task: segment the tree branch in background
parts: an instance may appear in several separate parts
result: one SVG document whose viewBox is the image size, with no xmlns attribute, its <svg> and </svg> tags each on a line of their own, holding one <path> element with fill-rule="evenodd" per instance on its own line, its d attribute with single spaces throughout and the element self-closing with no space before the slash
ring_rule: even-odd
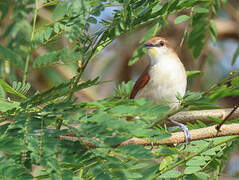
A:
<svg viewBox="0 0 239 180">
<path fill-rule="evenodd" d="M 215 19 L 216 26 L 218 33 L 218 39 L 222 39 L 231 38 L 236 40 L 239 41 L 239 35 L 238 26 L 235 22 L 224 19 L 219 18 L 221 19 Z"/>
<path fill-rule="evenodd" d="M 202 110 L 196 110 L 190 111 L 180 112 L 170 117 L 170 119 L 174 120 L 178 122 L 185 123 L 194 123 L 199 120 L 200 121 L 201 121 L 204 123 L 212 123 L 212 120 L 208 117 L 224 119 L 229 114 L 232 112 L 233 108 L 229 108 L 227 109 L 220 109 Z M 226 120 L 230 120 L 239 118 L 239 109 L 236 109 L 234 113 Z M 173 125 L 169 122 L 166 122 L 167 125 Z"/>
</svg>

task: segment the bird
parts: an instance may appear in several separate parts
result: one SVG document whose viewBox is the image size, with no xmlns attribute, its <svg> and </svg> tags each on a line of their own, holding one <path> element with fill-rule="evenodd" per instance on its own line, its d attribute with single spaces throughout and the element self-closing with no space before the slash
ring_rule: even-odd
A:
<svg viewBox="0 0 239 180">
<path fill-rule="evenodd" d="M 157 36 L 150 39 L 146 41 L 143 45 L 147 50 L 149 56 L 150 62 L 143 72 L 136 81 L 130 94 L 130 99 L 139 98 L 143 98 L 151 100 L 155 104 L 164 104 L 170 107 L 171 110 L 179 108 L 180 104 L 179 100 L 176 98 L 178 93 L 182 98 L 185 94 L 187 85 L 187 77 L 185 68 L 177 54 L 172 47 L 169 42 L 165 38 Z M 190 140 L 191 137 L 188 130 L 186 126 L 178 122 L 171 120 L 171 122 L 181 127 L 184 131 L 186 138 L 186 142 Z"/>
</svg>

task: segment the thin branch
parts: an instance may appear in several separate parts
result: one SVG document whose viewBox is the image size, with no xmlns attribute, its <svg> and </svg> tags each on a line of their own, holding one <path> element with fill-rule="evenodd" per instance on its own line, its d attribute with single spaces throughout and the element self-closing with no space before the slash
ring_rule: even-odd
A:
<svg viewBox="0 0 239 180">
<path fill-rule="evenodd" d="M 215 129 L 216 125 L 208 127 L 192 130 L 189 131 L 192 137 L 192 141 L 200 140 L 205 139 L 218 137 L 225 136 L 239 135 L 239 124 L 232 124 L 228 125 L 222 125 L 221 127 L 221 131 L 218 131 Z M 186 142 L 185 141 L 185 136 L 183 132 L 179 132 L 175 133 L 172 133 L 170 138 L 163 139 L 155 142 L 150 142 L 150 141 L 146 139 L 134 138 L 127 140 L 120 144 L 120 146 L 130 145 L 134 144 L 147 146 L 156 145 L 175 145 Z"/>
<path fill-rule="evenodd" d="M 31 44 L 30 48 L 30 52 L 29 50 L 25 64 L 23 79 L 23 81 L 22 79 L 23 83 L 25 83 L 27 78 L 27 75 L 29 67 L 29 63 L 31 58 L 31 54 L 33 49 L 33 45 Z M 33 21 L 32 30 L 31 37 L 31 41 L 30 39 L 31 43 L 32 43 L 32 42 L 34 39 L 35 30 L 37 17 L 38 11 L 38 0 L 35 0 L 34 16 Z"/>
<path fill-rule="evenodd" d="M 224 120 L 217 125 L 216 128 L 217 132 L 218 130 L 219 132 L 221 127 L 225 122 L 226 121 L 230 118 L 230 115 L 231 117 L 233 113 L 238 109 L 239 105 L 238 105 L 236 106 L 235 106 L 231 112 L 224 118 Z"/>
<path fill-rule="evenodd" d="M 170 117 L 170 119 L 181 123 L 194 123 L 198 121 L 198 120 L 203 122 L 204 123 L 213 123 L 213 121 L 208 117 L 224 119 L 228 114 L 232 112 L 233 108 L 229 108 L 227 109 L 218 109 L 204 110 L 200 110 L 186 111 L 180 112 Z M 238 119 L 239 117 L 239 109 L 236 109 L 234 113 L 226 120 L 229 120 Z M 169 122 L 166 122 L 167 125 L 173 125 Z"/>
</svg>

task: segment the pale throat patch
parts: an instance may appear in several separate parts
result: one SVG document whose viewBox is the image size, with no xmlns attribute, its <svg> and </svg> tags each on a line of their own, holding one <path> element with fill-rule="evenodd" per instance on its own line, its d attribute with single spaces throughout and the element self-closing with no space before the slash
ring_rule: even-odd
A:
<svg viewBox="0 0 239 180">
<path fill-rule="evenodd" d="M 150 50 L 149 48 L 149 53 L 150 53 L 152 57 L 156 57 L 158 54 L 157 50 L 155 48 L 151 48 Z"/>
</svg>

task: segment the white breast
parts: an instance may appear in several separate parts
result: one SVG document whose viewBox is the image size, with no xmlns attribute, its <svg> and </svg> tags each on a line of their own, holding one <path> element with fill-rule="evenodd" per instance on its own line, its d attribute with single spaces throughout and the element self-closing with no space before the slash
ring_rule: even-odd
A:
<svg viewBox="0 0 239 180">
<path fill-rule="evenodd" d="M 149 73 L 150 79 L 146 86 L 140 90 L 139 91 L 136 96 L 136 98 L 147 98 L 158 104 L 166 104 L 173 108 L 177 108 L 179 104 L 179 103 L 176 97 L 177 93 L 178 93 L 182 96 L 184 96 L 186 89 L 187 80 L 186 79 L 186 73 L 183 65 L 179 59 L 175 59 L 178 57 L 173 56 L 167 57 L 169 56 L 161 56 L 159 61 L 152 66 L 151 67 Z"/>
</svg>

